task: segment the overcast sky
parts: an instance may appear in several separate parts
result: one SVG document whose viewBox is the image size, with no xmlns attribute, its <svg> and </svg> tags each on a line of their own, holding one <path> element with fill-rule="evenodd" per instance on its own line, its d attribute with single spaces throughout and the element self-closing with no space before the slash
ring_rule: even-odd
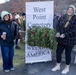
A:
<svg viewBox="0 0 76 75">
<path fill-rule="evenodd" d="M 5 3 L 6 1 L 10 1 L 8 0 L 0 0 L 0 3 Z"/>
</svg>

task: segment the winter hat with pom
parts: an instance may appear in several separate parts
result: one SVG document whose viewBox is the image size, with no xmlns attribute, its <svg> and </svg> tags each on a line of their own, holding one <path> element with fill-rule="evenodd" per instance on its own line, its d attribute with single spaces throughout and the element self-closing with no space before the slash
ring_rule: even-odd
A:
<svg viewBox="0 0 76 75">
<path fill-rule="evenodd" d="M 2 11 L 1 14 L 1 18 L 3 19 L 5 15 L 9 14 L 10 16 L 10 13 L 6 11 Z"/>
</svg>

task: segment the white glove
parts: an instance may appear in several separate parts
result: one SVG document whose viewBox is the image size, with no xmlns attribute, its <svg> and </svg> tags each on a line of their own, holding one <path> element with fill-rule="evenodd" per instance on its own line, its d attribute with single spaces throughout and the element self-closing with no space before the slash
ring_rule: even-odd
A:
<svg viewBox="0 0 76 75">
<path fill-rule="evenodd" d="M 65 34 L 61 34 L 60 37 L 60 38 L 64 38 L 65 36 Z"/>
<path fill-rule="evenodd" d="M 57 39 L 59 36 L 60 38 L 60 33 L 58 31 L 56 34 Z"/>
</svg>

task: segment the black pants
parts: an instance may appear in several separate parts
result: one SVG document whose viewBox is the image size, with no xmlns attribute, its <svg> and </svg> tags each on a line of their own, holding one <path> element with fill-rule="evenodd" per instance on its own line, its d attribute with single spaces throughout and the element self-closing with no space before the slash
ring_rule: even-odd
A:
<svg viewBox="0 0 76 75">
<path fill-rule="evenodd" d="M 69 65 L 71 61 L 71 52 L 73 48 L 73 46 L 69 46 L 61 44 L 58 43 L 57 47 L 56 54 L 57 63 L 61 63 L 62 55 L 62 54 L 65 49 L 65 53 L 66 65 Z"/>
</svg>

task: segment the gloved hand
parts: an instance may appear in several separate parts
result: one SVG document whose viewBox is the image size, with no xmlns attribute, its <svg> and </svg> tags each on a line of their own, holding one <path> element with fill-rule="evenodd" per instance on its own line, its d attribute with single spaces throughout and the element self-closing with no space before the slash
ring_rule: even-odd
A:
<svg viewBox="0 0 76 75">
<path fill-rule="evenodd" d="M 56 35 L 57 38 L 60 37 L 60 32 L 57 32 Z"/>
<path fill-rule="evenodd" d="M 65 36 L 65 34 L 61 34 L 60 37 L 60 38 L 64 38 Z"/>
</svg>

